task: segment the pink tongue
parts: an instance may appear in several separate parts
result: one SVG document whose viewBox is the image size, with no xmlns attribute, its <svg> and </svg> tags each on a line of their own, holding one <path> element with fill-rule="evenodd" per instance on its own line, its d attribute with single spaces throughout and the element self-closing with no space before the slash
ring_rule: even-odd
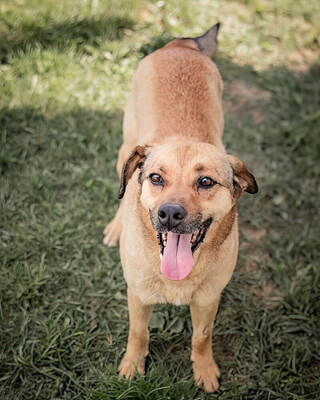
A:
<svg viewBox="0 0 320 400">
<path fill-rule="evenodd" d="M 168 231 L 167 240 L 167 244 L 164 250 L 163 256 L 161 262 L 161 271 L 168 279 L 173 280 L 181 280 L 187 277 L 190 273 L 192 269 L 194 263 L 192 255 L 190 239 L 191 241 L 191 234 L 176 234 Z"/>
</svg>

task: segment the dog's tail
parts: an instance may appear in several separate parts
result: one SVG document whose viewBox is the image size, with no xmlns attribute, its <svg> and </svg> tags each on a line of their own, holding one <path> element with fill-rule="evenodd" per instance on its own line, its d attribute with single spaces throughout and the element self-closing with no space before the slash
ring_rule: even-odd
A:
<svg viewBox="0 0 320 400">
<path fill-rule="evenodd" d="M 191 39 L 193 39 L 197 45 L 200 51 L 210 57 L 212 57 L 216 51 L 218 42 L 217 43 L 217 38 L 220 26 L 220 22 L 219 22 L 213 26 L 202 35 Z"/>
</svg>

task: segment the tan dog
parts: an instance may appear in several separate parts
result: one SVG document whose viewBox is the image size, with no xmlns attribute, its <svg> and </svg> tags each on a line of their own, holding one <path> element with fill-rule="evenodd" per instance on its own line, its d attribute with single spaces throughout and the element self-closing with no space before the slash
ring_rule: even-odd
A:
<svg viewBox="0 0 320 400">
<path fill-rule="evenodd" d="M 143 375 L 145 358 L 148 352 L 148 325 L 154 303 L 169 302 L 177 305 L 190 304 L 193 327 L 191 359 L 193 363 L 194 377 L 197 384 L 203 384 L 204 389 L 210 393 L 218 388 L 219 370 L 213 358 L 211 341 L 213 324 L 222 291 L 229 281 L 236 263 L 238 250 L 238 228 L 236 202 L 242 192 L 257 193 L 257 187 L 254 177 L 239 159 L 226 153 L 221 140 L 224 123 L 221 98 L 223 87 L 221 78 L 217 68 L 210 58 L 216 50 L 219 23 L 200 37 L 175 40 L 143 59 L 134 77 L 132 92 L 127 105 L 124 118 L 124 142 L 120 150 L 117 167 L 121 180 L 119 198 L 123 199 L 115 217 L 105 229 L 104 243 L 114 247 L 120 237 L 120 251 L 124 274 L 128 287 L 128 299 L 130 327 L 127 349 L 119 367 L 120 375 L 130 379 L 136 370 Z"/>
</svg>

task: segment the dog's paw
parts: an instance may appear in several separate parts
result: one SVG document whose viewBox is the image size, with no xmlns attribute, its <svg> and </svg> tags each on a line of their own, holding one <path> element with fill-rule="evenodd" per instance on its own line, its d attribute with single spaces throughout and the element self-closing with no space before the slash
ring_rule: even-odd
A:
<svg viewBox="0 0 320 400">
<path fill-rule="evenodd" d="M 136 363 L 132 360 L 124 356 L 122 359 L 118 368 L 118 370 L 120 377 L 123 377 L 131 380 L 136 372 L 137 372 L 142 375 L 144 374 L 144 359 Z"/>
<path fill-rule="evenodd" d="M 218 367 L 213 359 L 205 362 L 194 362 L 193 364 L 194 380 L 198 386 L 202 386 L 205 391 L 210 393 L 215 391 L 219 388 L 219 384 L 218 379 L 220 376 L 220 372 Z"/>
<path fill-rule="evenodd" d="M 103 244 L 109 247 L 116 247 L 118 243 L 120 237 L 121 231 L 121 224 L 114 218 L 106 227 L 104 230 L 103 234 L 104 234 Z"/>
</svg>

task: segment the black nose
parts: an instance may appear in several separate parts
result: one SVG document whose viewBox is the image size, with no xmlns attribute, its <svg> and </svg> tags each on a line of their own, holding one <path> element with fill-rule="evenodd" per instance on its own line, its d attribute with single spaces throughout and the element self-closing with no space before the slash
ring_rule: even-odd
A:
<svg viewBox="0 0 320 400">
<path fill-rule="evenodd" d="M 173 204 L 167 203 L 161 206 L 158 211 L 158 216 L 160 223 L 164 226 L 168 228 L 168 230 L 177 226 L 181 223 L 186 216 L 187 215 L 187 211 L 181 206 L 177 204 Z"/>
</svg>

